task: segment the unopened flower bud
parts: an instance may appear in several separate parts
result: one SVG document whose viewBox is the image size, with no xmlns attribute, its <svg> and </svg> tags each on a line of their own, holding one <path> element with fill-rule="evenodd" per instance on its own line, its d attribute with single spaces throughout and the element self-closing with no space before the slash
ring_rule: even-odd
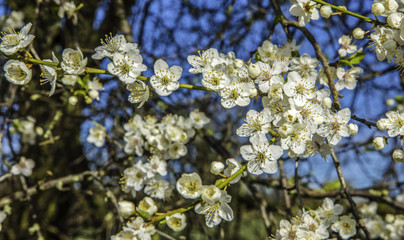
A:
<svg viewBox="0 0 404 240">
<path fill-rule="evenodd" d="M 404 151 L 401 149 L 395 149 L 392 154 L 392 157 L 394 161 L 399 162 L 404 162 Z"/>
<path fill-rule="evenodd" d="M 279 127 L 278 132 L 282 138 L 286 138 L 287 137 L 292 133 L 293 129 L 293 127 L 289 124 L 284 124 Z"/>
<path fill-rule="evenodd" d="M 364 37 L 365 32 L 360 28 L 358 27 L 354 29 L 353 32 L 353 37 L 357 39 L 363 39 Z"/>
<path fill-rule="evenodd" d="M 234 61 L 234 65 L 236 68 L 240 68 L 244 65 L 244 61 L 240 59 L 235 59 Z"/>
<path fill-rule="evenodd" d="M 351 135 L 356 135 L 358 132 L 358 125 L 351 123 L 349 124 L 348 125 L 349 134 Z"/>
<path fill-rule="evenodd" d="M 378 120 L 376 124 L 378 128 L 378 129 L 382 131 L 387 130 L 387 129 L 390 124 L 390 120 L 386 118 L 381 118 L 383 119 Z"/>
<path fill-rule="evenodd" d="M 326 109 L 330 109 L 332 105 L 332 100 L 328 97 L 327 97 L 323 99 L 322 103 L 322 107 Z"/>
<path fill-rule="evenodd" d="M 86 96 L 85 97 L 85 103 L 87 104 L 91 104 L 93 101 L 90 97 Z"/>
<path fill-rule="evenodd" d="M 372 13 L 376 16 L 378 16 L 384 13 L 385 12 L 385 8 L 383 4 L 381 3 L 374 3 L 371 8 Z"/>
<path fill-rule="evenodd" d="M 387 223 L 393 223 L 395 220 L 395 216 L 392 214 L 386 214 L 385 219 Z"/>
<path fill-rule="evenodd" d="M 118 202 L 119 210 L 119 211 L 124 218 L 127 218 L 135 213 L 135 206 L 132 202 L 123 200 L 125 201 L 122 201 Z"/>
<path fill-rule="evenodd" d="M 42 136 L 44 132 L 43 128 L 39 126 L 38 125 L 35 129 L 35 131 L 38 136 Z"/>
<path fill-rule="evenodd" d="M 390 14 L 387 19 L 387 21 L 390 27 L 394 28 L 398 28 L 400 27 L 403 16 L 403 14 L 398 12 L 396 12 L 391 14 Z"/>
<path fill-rule="evenodd" d="M 257 78 L 261 73 L 261 71 L 260 67 L 256 64 L 250 64 L 248 67 L 248 72 L 249 76 L 253 79 Z"/>
<path fill-rule="evenodd" d="M 75 106 L 77 104 L 78 100 L 79 99 L 75 96 L 70 96 L 68 100 L 69 104 L 73 106 Z"/>
<path fill-rule="evenodd" d="M 322 17 L 327 18 L 329 18 L 332 14 L 332 8 L 328 5 L 323 5 L 320 9 L 320 13 Z"/>
<path fill-rule="evenodd" d="M 386 140 L 382 137 L 376 137 L 375 139 L 374 137 L 372 144 L 375 148 L 376 150 L 380 150 L 384 148 L 386 145 Z"/>
<path fill-rule="evenodd" d="M 395 104 L 395 100 L 390 98 L 386 100 L 386 105 L 390 107 L 394 105 Z"/>
<path fill-rule="evenodd" d="M 93 89 L 89 91 L 89 96 L 93 99 L 98 99 L 99 97 L 99 92 L 97 90 L 93 90 Z"/>
<path fill-rule="evenodd" d="M 252 88 L 254 89 L 250 89 L 250 93 L 249 97 L 252 98 L 256 97 L 258 93 L 256 88 Z"/>
<path fill-rule="evenodd" d="M 211 164 L 210 172 L 215 175 L 219 175 L 224 169 L 225 167 L 223 163 L 218 161 L 213 161 Z"/>
</svg>

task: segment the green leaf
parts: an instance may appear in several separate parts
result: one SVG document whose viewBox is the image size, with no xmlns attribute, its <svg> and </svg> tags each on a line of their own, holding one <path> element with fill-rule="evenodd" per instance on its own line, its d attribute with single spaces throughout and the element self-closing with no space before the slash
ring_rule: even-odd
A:
<svg viewBox="0 0 404 240">
<path fill-rule="evenodd" d="M 366 53 L 362 52 L 358 52 L 352 55 L 347 58 L 342 58 L 340 59 L 340 63 L 344 63 L 342 64 L 347 65 L 353 67 L 353 65 L 359 64 L 364 57 L 365 57 Z"/>
<path fill-rule="evenodd" d="M 150 214 L 142 210 L 137 210 L 137 213 L 144 219 L 148 221 L 152 218 L 151 217 Z"/>
</svg>

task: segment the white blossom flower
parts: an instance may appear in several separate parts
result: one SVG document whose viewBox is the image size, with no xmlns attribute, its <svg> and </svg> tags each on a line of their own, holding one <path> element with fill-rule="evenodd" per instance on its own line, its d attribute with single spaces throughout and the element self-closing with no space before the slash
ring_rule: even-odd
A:
<svg viewBox="0 0 404 240">
<path fill-rule="evenodd" d="M 171 215 L 166 217 L 166 222 L 168 227 L 170 228 L 174 231 L 179 232 L 177 231 L 182 231 L 187 225 L 186 218 L 184 214 L 182 213 L 175 213 Z"/>
<path fill-rule="evenodd" d="M 132 191 L 132 195 L 133 194 L 136 193 L 131 190 L 138 191 L 140 191 L 144 186 L 146 178 L 147 169 L 143 165 L 141 162 L 137 162 L 133 167 L 127 168 L 123 171 L 123 178 L 124 188 L 125 192 L 129 192 Z"/>
<path fill-rule="evenodd" d="M 237 135 L 243 137 L 250 137 L 250 142 L 252 137 L 257 137 L 262 140 L 267 138 L 266 137 L 266 132 L 267 134 L 271 125 L 270 123 L 273 119 L 269 110 L 270 109 L 264 108 L 264 110 L 260 112 L 258 112 L 254 110 L 249 110 L 246 115 L 245 123 L 242 124 L 236 131 Z"/>
<path fill-rule="evenodd" d="M 138 207 L 135 209 L 138 211 L 140 210 L 146 212 L 151 216 L 156 213 L 158 209 L 156 204 L 153 199 L 149 197 L 144 197 L 139 203 Z"/>
<path fill-rule="evenodd" d="M 308 76 L 315 77 L 318 75 L 317 68 L 319 64 L 317 58 L 313 58 L 309 55 L 308 54 L 304 54 L 297 58 L 293 58 L 290 62 L 290 70 L 298 72 L 300 76 L 304 78 Z"/>
<path fill-rule="evenodd" d="M 269 40 L 265 40 L 262 45 L 263 46 L 258 47 L 258 52 L 260 56 L 262 62 L 267 62 L 275 60 L 278 50 L 277 46 L 273 44 Z"/>
<path fill-rule="evenodd" d="M 24 85 L 28 83 L 29 83 L 32 77 L 32 70 L 28 69 L 27 65 L 23 62 L 16 60 L 8 60 L 4 66 L 3 68 L 5 72 L 5 76 L 8 81 L 14 84 L 20 85 Z"/>
<path fill-rule="evenodd" d="M 221 101 L 221 105 L 225 108 L 231 108 L 237 105 L 240 106 L 247 106 L 250 102 L 250 92 L 247 85 L 243 83 L 237 82 L 235 81 L 227 87 L 223 89 L 218 94 L 222 97 Z"/>
<path fill-rule="evenodd" d="M 126 223 L 126 226 L 123 227 L 123 231 L 127 231 L 132 233 L 133 237 L 134 238 L 128 238 L 132 240 L 134 239 L 151 240 L 151 236 L 156 232 L 155 228 L 153 224 L 148 224 L 144 223 L 144 221 L 142 217 L 136 217 L 136 218 Z"/>
<path fill-rule="evenodd" d="M 297 234 L 298 239 L 311 239 L 307 236 L 312 236 L 313 238 L 312 239 L 327 239 L 329 236 L 328 227 L 324 225 L 324 224 L 320 219 L 316 218 L 311 215 L 311 212 L 307 211 L 308 212 L 304 212 L 300 219 L 301 219 L 301 222 L 297 230 Z"/>
<path fill-rule="evenodd" d="M 219 224 L 222 220 L 230 221 L 234 219 L 233 211 L 228 204 L 231 200 L 231 196 L 228 195 L 226 191 L 221 190 L 221 194 L 220 198 L 216 203 L 212 204 L 205 203 L 203 206 L 200 202 L 197 204 L 195 208 L 195 212 L 199 214 L 203 214 L 205 215 L 206 225 L 211 228 Z"/>
<path fill-rule="evenodd" d="M 283 85 L 284 81 L 282 77 L 279 75 L 283 72 L 284 64 L 287 62 L 283 61 L 275 60 L 272 64 L 261 62 L 255 63 L 260 67 L 261 71 L 261 75 L 257 78 L 256 77 L 255 81 L 258 85 L 260 90 L 265 93 L 269 93 L 267 95 L 274 94 L 269 91 L 274 84 L 279 84 Z"/>
<path fill-rule="evenodd" d="M 154 70 L 155 74 L 150 79 L 150 83 L 151 85 L 160 96 L 167 96 L 171 94 L 171 93 L 179 88 L 179 84 L 178 81 L 180 78 L 182 74 L 182 68 L 178 66 L 173 66 L 169 68 L 168 64 L 163 60 L 159 59 L 155 62 L 154 66 Z"/>
<path fill-rule="evenodd" d="M 28 116 L 26 120 L 21 120 L 19 125 L 21 126 L 18 130 L 21 134 L 21 138 L 22 142 L 27 144 L 34 145 L 36 142 L 36 137 L 37 135 L 35 129 L 35 120 L 33 117 L 29 116 Z"/>
<path fill-rule="evenodd" d="M 327 158 L 327 155 L 331 154 L 331 146 L 326 143 L 325 142 L 324 138 L 318 135 L 319 134 L 314 134 L 311 141 L 311 148 L 313 149 L 314 153 L 320 153 L 320 154 L 325 160 L 329 160 Z"/>
<path fill-rule="evenodd" d="M 22 11 L 14 11 L 14 10 L 7 16 L 8 15 L 3 15 L 0 20 L 1 24 L 3 27 L 3 31 L 5 31 L 8 29 L 18 29 L 23 27 L 24 25 L 24 21 L 23 23 L 24 17 L 24 12 Z"/>
<path fill-rule="evenodd" d="M 150 95 L 149 88 L 145 82 L 140 80 L 135 80 L 134 82 L 127 85 L 127 90 L 131 91 L 130 92 L 130 94 L 128 98 L 129 102 L 134 103 L 139 103 L 138 108 L 142 107 L 147 100 L 148 100 Z"/>
<path fill-rule="evenodd" d="M 375 216 L 377 213 L 377 207 L 378 207 L 376 202 L 372 202 L 368 204 L 363 204 L 360 208 L 359 210 L 362 216 L 368 217 Z"/>
<path fill-rule="evenodd" d="M 83 58 L 83 54 L 79 48 L 76 50 L 69 48 L 65 48 L 62 54 L 63 61 L 61 62 L 61 66 L 62 68 L 67 74 L 78 75 L 82 74 L 85 70 L 85 66 L 87 65 L 87 58 Z"/>
<path fill-rule="evenodd" d="M 341 57 L 345 57 L 348 54 L 354 53 L 357 49 L 357 46 L 352 44 L 351 43 L 352 38 L 346 35 L 343 35 L 339 38 L 338 43 L 342 45 L 338 51 L 338 52 Z"/>
<path fill-rule="evenodd" d="M 136 153 L 136 155 L 141 156 L 143 155 L 143 146 L 144 142 L 143 137 L 142 137 L 140 132 L 134 131 L 129 131 L 124 134 L 124 139 L 125 143 L 124 150 L 125 153 L 130 154 Z"/>
<path fill-rule="evenodd" d="M 318 20 L 319 18 L 319 13 L 316 7 L 316 3 L 310 0 L 296 0 L 296 3 L 293 4 L 289 10 L 289 11 L 293 16 L 298 17 L 299 25 L 302 27 L 306 25 L 310 20 L 310 19 L 314 20 Z"/>
<path fill-rule="evenodd" d="M 359 67 L 354 67 L 346 71 L 343 68 L 339 67 L 338 67 L 336 71 L 336 74 L 338 78 L 338 82 L 335 85 L 336 89 L 339 91 L 345 88 L 352 90 L 356 87 L 356 83 L 357 81 L 356 79 L 359 74 L 363 72 L 363 69 Z"/>
<path fill-rule="evenodd" d="M 173 143 L 168 146 L 168 155 L 170 159 L 177 159 L 186 155 L 188 151 L 186 147 L 183 143 L 177 142 Z"/>
<path fill-rule="evenodd" d="M 347 239 L 355 235 L 356 233 L 356 221 L 350 217 L 348 216 L 341 216 L 339 220 L 332 225 L 331 228 L 334 232 L 338 232 L 341 238 L 343 239 Z"/>
<path fill-rule="evenodd" d="M 217 187 L 214 185 L 210 185 L 206 186 L 203 186 L 201 196 L 202 200 L 209 204 L 213 204 L 217 202 L 220 199 L 221 195 L 221 190 Z"/>
<path fill-rule="evenodd" d="M 315 90 L 314 92 L 315 84 L 315 79 L 310 77 L 306 77 L 302 78 L 297 72 L 293 71 L 288 74 L 288 81 L 283 87 L 284 91 L 287 96 L 292 98 L 295 100 L 295 104 L 298 106 L 303 106 L 306 102 L 307 99 L 311 99 L 315 97 Z"/>
<path fill-rule="evenodd" d="M 333 199 L 332 201 L 330 198 L 325 198 L 323 202 L 323 203 L 322 207 L 316 210 L 317 213 L 320 218 L 326 226 L 330 226 L 330 225 L 338 220 L 338 216 L 342 214 L 343 209 L 342 205 L 338 204 L 336 204 L 334 205 Z"/>
<path fill-rule="evenodd" d="M 294 153 L 298 155 L 304 153 L 306 149 L 306 141 L 310 139 L 313 131 L 312 127 L 302 124 L 297 123 L 299 124 L 293 124 L 289 134 L 285 137 L 282 137 L 280 141 L 281 141 L 281 147 L 285 150 L 291 149 Z"/>
<path fill-rule="evenodd" d="M 89 129 L 89 136 L 88 134 L 87 140 L 89 143 L 93 143 L 95 146 L 100 147 L 104 145 L 105 141 L 106 134 L 106 130 L 105 127 L 97 123 L 95 127 Z"/>
<path fill-rule="evenodd" d="M 199 51 L 200 56 L 192 55 L 188 56 L 187 59 L 189 63 L 189 64 L 193 66 L 194 67 L 189 70 L 189 72 L 196 74 L 197 73 L 203 73 L 205 68 L 209 65 L 211 64 L 214 59 L 219 58 L 219 54 L 217 50 L 218 49 L 211 48 L 207 50 L 202 52 L 202 54 L 201 55 Z"/>
<path fill-rule="evenodd" d="M 35 36 L 30 34 L 28 34 L 30 29 L 32 25 L 31 23 L 28 23 L 18 32 L 10 28 L 9 31 L 11 32 L 8 34 L 6 34 L 1 38 L 0 49 L 1 52 L 6 55 L 11 55 L 15 53 L 22 48 L 26 47 L 31 43 Z"/>
<path fill-rule="evenodd" d="M 156 173 L 161 174 L 159 175 L 163 176 L 167 175 L 167 165 L 166 161 L 160 159 L 158 156 L 154 155 L 153 155 L 145 165 L 147 169 L 149 169 L 148 173 L 151 173 L 154 175 Z M 149 174 L 148 175 L 148 177 L 150 177 Z"/>
<path fill-rule="evenodd" d="M 76 6 L 74 2 L 75 1 L 59 0 L 54 0 L 59 6 L 58 15 L 60 18 L 64 18 L 65 15 L 65 13 L 67 18 L 71 18 L 73 17 L 77 22 L 77 16 L 75 12 L 76 10 Z"/>
<path fill-rule="evenodd" d="M 132 52 L 124 54 L 124 53 L 117 52 L 113 54 L 113 61 L 108 64 L 107 68 L 110 73 L 116 76 L 122 81 L 127 84 L 135 82 L 137 77 L 141 75 L 141 72 L 146 71 L 147 67 L 143 64 L 142 65 L 143 60 L 142 55 L 133 53 Z"/>
<path fill-rule="evenodd" d="M 168 181 L 161 179 L 161 175 L 160 177 L 154 176 L 156 177 L 147 180 L 145 186 L 144 190 L 145 194 L 146 194 L 153 198 L 162 199 L 166 199 L 171 195 L 172 189 L 173 188 Z"/>
<path fill-rule="evenodd" d="M 370 37 L 373 42 L 373 46 L 375 47 L 376 56 L 379 61 L 382 61 L 387 58 L 388 61 L 392 61 L 392 60 L 394 56 L 394 51 L 395 51 L 397 47 L 397 43 L 394 39 L 395 32 L 390 28 L 376 26 L 373 33 L 371 33 Z"/>
<path fill-rule="evenodd" d="M 349 135 L 349 130 L 347 124 L 351 117 L 351 113 L 349 108 L 346 108 L 339 111 L 335 114 L 329 111 L 325 111 L 325 116 L 324 123 L 320 125 L 318 129 L 317 130 L 317 134 L 323 137 L 326 137 L 330 144 L 335 145 L 339 143 L 341 139 L 341 137 L 348 137 Z"/>
<path fill-rule="evenodd" d="M 297 237 L 298 225 L 292 224 L 287 220 L 282 219 L 279 226 L 280 228 L 281 229 L 277 230 L 277 239 L 286 240 L 293 240 L 298 239 Z"/>
<path fill-rule="evenodd" d="M 121 52 L 124 47 L 126 44 L 126 40 L 124 36 L 120 35 L 112 36 L 112 34 L 109 35 L 105 35 L 105 40 L 101 39 L 101 43 L 102 45 L 95 48 L 96 53 L 92 55 L 92 58 L 98 60 L 103 58 L 106 57 L 112 58 L 115 52 Z"/>
<path fill-rule="evenodd" d="M 267 173 L 274 174 L 278 169 L 277 160 L 282 156 L 283 152 L 282 147 L 275 145 L 269 145 L 269 143 L 266 139 L 263 141 L 257 138 L 253 138 L 251 142 L 253 145 L 245 145 L 240 148 L 240 152 L 243 158 L 249 162 L 247 167 L 248 171 L 252 174 L 258 174 Z"/>
<path fill-rule="evenodd" d="M 228 69 L 227 65 L 223 64 L 219 64 L 213 67 L 209 63 L 204 69 L 202 73 L 203 77 L 201 81 L 202 85 L 213 90 L 218 91 L 222 89 L 226 86 L 232 81 L 227 73 Z"/>
<path fill-rule="evenodd" d="M 19 162 L 13 165 L 10 171 L 13 175 L 23 175 L 27 177 L 31 176 L 33 168 L 34 168 L 35 164 L 35 162 L 31 159 L 26 159 L 25 157 L 21 157 Z"/>
<path fill-rule="evenodd" d="M 192 123 L 194 128 L 197 129 L 201 129 L 207 124 L 210 122 L 210 119 L 206 116 L 204 112 L 200 112 L 199 110 L 195 110 L 190 113 L 189 117 Z"/>
<path fill-rule="evenodd" d="M 202 191 L 202 181 L 199 175 L 198 174 L 194 172 L 195 173 L 186 174 L 184 173 L 177 181 L 176 186 L 177 190 L 181 195 L 182 196 L 187 199 L 195 199 L 197 198 L 201 195 Z"/>
<path fill-rule="evenodd" d="M 41 84 L 48 83 L 51 85 L 51 89 L 49 95 L 49 96 L 53 95 L 54 92 L 56 87 L 57 74 L 56 69 L 57 66 L 40 65 L 42 71 L 42 75 L 40 75 L 44 78 L 41 80 Z M 53 51 L 52 52 L 52 60 L 48 59 L 44 59 L 43 61 L 51 62 L 55 63 L 59 63 L 59 61 L 56 57 Z"/>
<path fill-rule="evenodd" d="M 386 115 L 388 118 L 385 124 L 386 130 L 388 130 L 388 134 L 390 137 L 394 137 L 398 135 L 404 135 L 404 112 L 398 113 L 400 112 L 390 111 L 386 113 Z M 380 125 L 382 124 L 377 124 Z"/>
</svg>

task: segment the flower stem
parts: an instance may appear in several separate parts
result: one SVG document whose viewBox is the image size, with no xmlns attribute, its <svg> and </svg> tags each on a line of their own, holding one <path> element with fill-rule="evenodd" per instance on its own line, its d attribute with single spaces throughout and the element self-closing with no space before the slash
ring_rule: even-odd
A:
<svg viewBox="0 0 404 240">
<path fill-rule="evenodd" d="M 45 65 L 49 66 L 56 67 L 60 64 L 58 63 L 52 62 L 34 59 L 32 58 L 27 58 L 26 61 L 35 64 Z M 199 86 L 187 84 L 180 84 L 179 87 L 182 88 L 194 90 L 213 91 L 215 91 L 211 89 L 203 86 Z M 112 74 L 105 70 L 101 69 L 86 67 L 85 70 L 86 73 L 101 74 L 103 74 L 112 75 Z M 137 79 L 144 81 L 150 81 L 150 78 L 148 77 L 142 76 L 138 76 Z"/>
<path fill-rule="evenodd" d="M 327 5 L 334 9 L 338 11 L 352 16 L 363 20 L 370 23 L 378 25 L 386 25 L 386 24 L 370 18 L 353 12 L 348 10 L 347 10 L 345 6 L 339 6 L 333 5 L 322 0 L 311 0 L 318 3 L 319 3 L 323 5 Z"/>
</svg>

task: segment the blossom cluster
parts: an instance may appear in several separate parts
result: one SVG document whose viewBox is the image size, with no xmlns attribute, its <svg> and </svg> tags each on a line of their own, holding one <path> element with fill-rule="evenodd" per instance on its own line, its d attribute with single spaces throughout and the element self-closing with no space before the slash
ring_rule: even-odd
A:
<svg viewBox="0 0 404 240">
<path fill-rule="evenodd" d="M 348 239 L 356 234 L 356 221 L 351 217 L 347 215 L 342 215 L 343 210 L 343 206 L 339 204 L 335 204 L 330 198 L 324 198 L 323 205 L 315 210 L 306 211 L 297 216 L 290 221 L 281 219 L 279 228 L 276 232 L 274 239 L 278 240 L 311 239 L 328 239 L 330 235 L 329 229 L 338 234 L 343 239 Z"/>
<path fill-rule="evenodd" d="M 404 235 L 404 215 L 396 215 L 388 214 L 383 217 L 378 214 L 377 211 L 378 206 L 376 202 L 367 203 L 363 204 L 359 207 L 360 214 L 365 226 L 368 230 L 371 235 L 372 239 L 395 240 L 403 239 Z"/>
<path fill-rule="evenodd" d="M 219 224 L 222 220 L 230 221 L 234 218 L 232 209 L 228 204 L 231 200 L 231 196 L 227 194 L 227 192 L 223 190 L 220 190 L 217 186 L 213 185 L 202 185 L 202 181 L 200 177 L 197 173 L 192 173 L 188 174 L 182 174 L 181 178 L 179 178 L 176 184 L 177 191 L 181 194 L 181 196 L 187 199 L 194 199 L 201 198 L 203 202 L 198 203 L 195 207 L 195 211 L 196 213 L 205 215 L 206 225 L 209 227 L 213 227 Z"/>
<path fill-rule="evenodd" d="M 277 161 L 282 155 L 285 149 L 290 157 L 309 157 L 318 152 L 325 156 L 330 153 L 330 145 L 337 145 L 341 139 L 357 133 L 358 127 L 354 124 L 348 124 L 351 114 L 348 108 L 335 112 L 331 110 L 330 90 L 324 88 L 318 89 L 324 81 L 318 61 L 306 54 L 293 58 L 291 53 L 299 48 L 294 42 L 287 44 L 283 47 L 277 46 L 266 40 L 258 50 L 259 60 L 255 63 L 244 63 L 241 59 L 236 59 L 233 52 L 225 55 L 212 48 L 204 52 L 199 56 L 189 56 L 188 61 L 194 67 L 190 69 L 190 73 L 203 73 L 201 82 L 205 86 L 219 93 L 223 107 L 228 108 L 248 105 L 252 99 L 259 95 L 264 107 L 262 111 L 248 110 L 245 122 L 237 130 L 237 136 L 248 137 L 252 145 L 244 145 L 240 150 L 244 159 L 248 161 L 248 171 L 253 174 L 272 173 L 277 172 Z M 340 67 L 337 72 L 340 77 L 337 83 L 340 89 L 345 88 L 353 89 L 356 84 L 356 75 L 361 72 L 354 69 L 345 71 Z M 279 140 L 279 144 L 268 141 L 268 133 Z"/>
<path fill-rule="evenodd" d="M 401 140 L 404 135 L 404 112 L 393 111 L 388 111 L 385 115 L 388 117 L 379 119 L 376 124 L 379 130 L 383 131 L 387 131 L 389 138 L 400 136 Z M 384 137 L 376 137 L 373 141 L 373 145 L 376 150 L 380 150 L 384 148 L 387 144 L 388 138 Z M 392 156 L 394 160 L 400 162 L 404 162 L 404 151 L 400 148 L 396 148 L 393 152 Z M 402 148 L 402 143 L 401 146 Z"/>
</svg>

